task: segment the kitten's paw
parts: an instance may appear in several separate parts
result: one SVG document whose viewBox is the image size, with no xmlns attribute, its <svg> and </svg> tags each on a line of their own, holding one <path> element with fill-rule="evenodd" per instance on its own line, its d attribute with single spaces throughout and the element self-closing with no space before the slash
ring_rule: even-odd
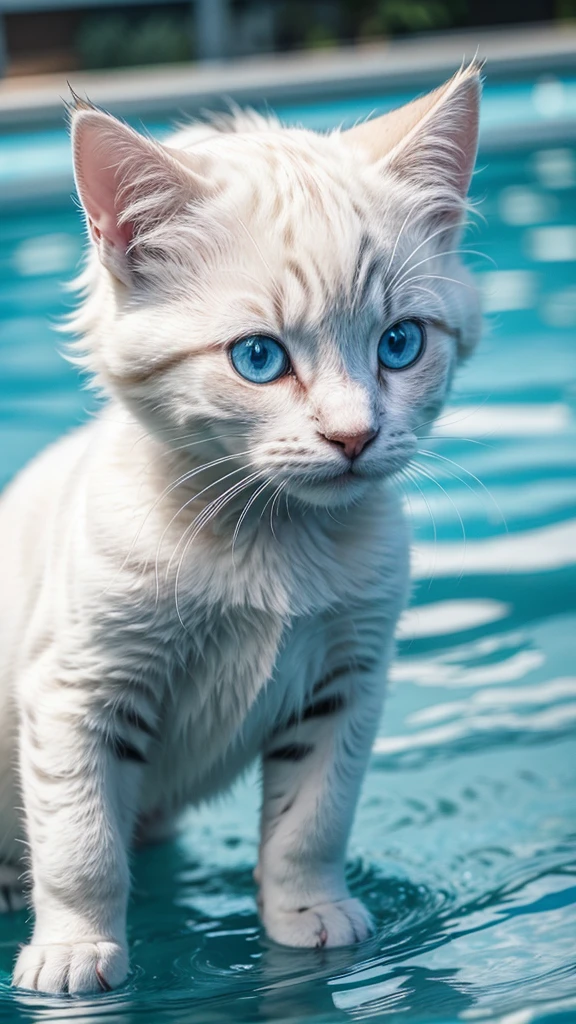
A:
<svg viewBox="0 0 576 1024">
<path fill-rule="evenodd" d="M 73 944 L 29 945 L 22 948 L 13 974 L 13 985 L 26 989 L 47 993 L 87 994 L 108 991 L 120 985 L 125 979 L 128 972 L 128 957 L 126 948 L 113 941 L 100 940 L 92 942 L 78 942 Z"/>
<path fill-rule="evenodd" d="M 0 864 L 0 914 L 22 909 L 25 905 L 25 901 L 21 879 L 21 872 L 19 868 L 11 865 Z"/>
<path fill-rule="evenodd" d="M 264 921 L 267 933 L 273 940 L 280 944 L 293 947 L 342 947 L 363 941 L 374 932 L 374 925 L 370 914 L 358 899 L 349 898 L 338 902 L 321 904 L 291 912 L 277 911 L 264 915 Z"/>
</svg>

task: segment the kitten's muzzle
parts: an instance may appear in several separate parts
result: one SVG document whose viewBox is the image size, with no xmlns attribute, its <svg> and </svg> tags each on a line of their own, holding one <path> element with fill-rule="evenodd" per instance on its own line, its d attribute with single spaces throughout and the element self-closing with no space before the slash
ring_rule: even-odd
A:
<svg viewBox="0 0 576 1024">
<path fill-rule="evenodd" d="M 364 449 L 375 440 L 379 433 L 379 428 L 375 429 L 370 429 L 357 433 L 352 434 L 336 432 L 328 434 L 323 432 L 321 435 L 325 440 L 341 449 L 346 457 L 352 461 L 361 454 Z"/>
</svg>

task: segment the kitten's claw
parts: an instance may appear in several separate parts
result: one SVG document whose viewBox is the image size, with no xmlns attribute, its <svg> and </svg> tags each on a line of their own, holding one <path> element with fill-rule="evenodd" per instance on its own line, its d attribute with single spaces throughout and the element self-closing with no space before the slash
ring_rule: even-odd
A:
<svg viewBox="0 0 576 1024">
<path fill-rule="evenodd" d="M 13 985 L 21 988 L 54 994 L 90 994 L 113 990 L 125 980 L 128 970 L 127 949 L 115 942 L 101 940 L 94 942 L 80 942 L 72 944 L 30 945 L 23 947 L 17 961 L 13 977 Z"/>
<path fill-rule="evenodd" d="M 363 941 L 374 932 L 374 925 L 370 914 L 358 899 L 349 898 L 338 902 L 321 904 L 295 911 L 275 911 L 264 914 L 264 922 L 268 936 L 281 945 L 294 947 L 342 947 Z"/>
</svg>

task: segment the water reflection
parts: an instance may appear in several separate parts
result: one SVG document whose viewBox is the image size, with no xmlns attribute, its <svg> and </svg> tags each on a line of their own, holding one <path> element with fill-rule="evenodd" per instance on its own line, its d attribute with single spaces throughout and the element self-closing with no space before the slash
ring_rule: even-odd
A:
<svg viewBox="0 0 576 1024">
<path fill-rule="evenodd" d="M 494 575 L 502 572 L 528 574 L 540 571 L 547 571 L 574 565 L 576 561 L 576 518 L 535 530 L 512 533 L 486 540 L 474 541 L 469 539 L 461 543 L 421 544 L 416 546 L 413 562 L 415 578 L 436 578 L 441 576 L 460 577 L 464 575 Z"/>
</svg>

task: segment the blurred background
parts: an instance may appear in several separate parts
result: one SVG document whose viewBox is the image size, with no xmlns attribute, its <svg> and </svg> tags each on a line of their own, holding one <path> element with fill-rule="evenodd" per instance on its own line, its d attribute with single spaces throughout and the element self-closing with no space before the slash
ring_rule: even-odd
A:
<svg viewBox="0 0 576 1024">
<path fill-rule="evenodd" d="M 40 449 L 93 414 L 97 403 L 62 356 L 62 338 L 53 330 L 75 301 L 65 287 L 81 266 L 86 234 L 75 199 L 63 100 L 69 87 L 162 140 L 176 123 L 237 102 L 276 112 L 286 123 L 326 131 L 386 111 L 439 84 L 476 53 L 486 60 L 479 157 L 471 191 L 477 211 L 461 244 L 483 298 L 485 325 L 480 350 L 458 373 L 449 405 L 423 445 L 403 495 L 414 533 L 413 602 L 402 623 L 387 706 L 378 734 L 350 847 L 350 884 L 375 913 L 379 935 L 364 947 L 330 952 L 278 950 L 259 930 L 251 871 L 257 856 L 258 776 L 255 770 L 235 788 L 232 799 L 192 814 L 179 842 L 138 854 L 133 865 L 137 897 L 128 917 L 135 973 L 123 989 L 94 1003 L 33 1000 L 9 988 L 10 965 L 29 928 L 25 915 L 0 917 L 0 1017 L 1 1021 L 207 1024 L 384 1021 L 388 1024 L 575 1024 L 576 1012 L 576 0 L 198 0 L 179 3 L 123 3 L 70 0 L 0 0 L 0 489 Z"/>
<path fill-rule="evenodd" d="M 119 4 L 111 0 L 2 0 L 5 73 L 11 75 L 99 68 L 114 68 L 146 64 L 229 58 L 253 54 L 333 47 L 418 33 L 521 23 L 560 23 L 576 16 L 576 0 L 183 0 L 165 3 L 137 1 Z"/>
</svg>

